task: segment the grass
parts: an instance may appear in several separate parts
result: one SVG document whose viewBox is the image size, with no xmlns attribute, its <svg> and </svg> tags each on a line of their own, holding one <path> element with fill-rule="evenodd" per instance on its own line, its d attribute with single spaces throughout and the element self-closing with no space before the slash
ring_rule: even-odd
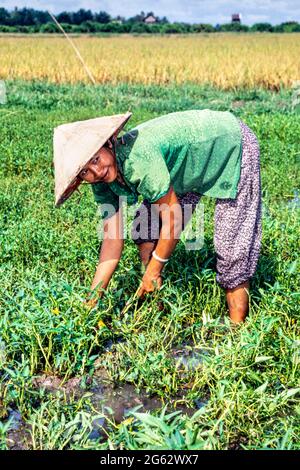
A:
<svg viewBox="0 0 300 470">
<path fill-rule="evenodd" d="M 299 225 L 299 166 L 300 116 L 292 106 L 292 91 L 282 88 L 277 94 L 259 88 L 224 92 L 208 86 L 187 85 L 151 86 L 120 84 L 116 86 L 56 85 L 38 81 L 7 81 L 8 103 L 0 106 L 0 239 L 1 245 L 0 292 L 0 445 L 5 450 L 13 423 L 8 418 L 10 409 L 19 410 L 25 423 L 24 436 L 30 449 L 151 449 L 254 449 L 299 449 L 300 416 L 299 387 L 299 238 L 297 232 Z M 164 289 L 140 305 L 132 298 L 141 276 L 137 251 L 132 240 L 127 240 L 124 255 L 107 293 L 96 309 L 88 312 L 81 302 L 90 284 L 97 261 L 99 244 L 96 232 L 98 222 L 90 188 L 85 185 L 80 199 L 76 194 L 60 209 L 54 209 L 52 154 L 52 127 L 65 122 L 132 110 L 130 126 L 161 114 L 177 110 L 208 107 L 213 109 L 232 110 L 254 130 L 260 140 L 263 196 L 263 243 L 258 269 L 252 284 L 251 311 L 246 323 L 234 329 L 230 326 L 223 293 L 215 281 L 213 242 L 213 201 L 205 198 L 205 244 L 198 253 L 188 252 L 179 244 L 165 272 Z M 139 390 L 160 397 L 163 409 L 149 414 L 134 410 L 119 424 L 110 416 L 104 436 L 95 441 L 89 438 L 94 422 L 102 413 L 92 404 L 88 379 L 94 374 L 96 359 L 116 384 L 131 383 Z M 79 375 L 87 392 L 79 399 L 67 397 L 62 393 L 52 396 L 33 387 L 33 377 L 44 372 L 58 375 L 63 381 Z M 203 351 L 203 361 L 191 369 L 176 365 L 172 359 L 172 350 L 183 345 Z M 181 412 L 171 413 L 165 408 L 174 396 L 178 405 L 190 406 L 192 415 Z M 108 339 L 114 343 L 111 351 L 105 349 Z M 195 405 L 199 400 L 203 402 L 199 410 Z"/>
</svg>

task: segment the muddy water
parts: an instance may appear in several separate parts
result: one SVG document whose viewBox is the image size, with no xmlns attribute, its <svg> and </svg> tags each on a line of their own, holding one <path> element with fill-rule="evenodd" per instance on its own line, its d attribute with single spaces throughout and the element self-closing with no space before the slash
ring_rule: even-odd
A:
<svg viewBox="0 0 300 470">
<path fill-rule="evenodd" d="M 289 200 L 286 205 L 289 209 L 299 209 L 300 207 L 300 201 L 299 194 L 299 190 L 294 190 L 294 198 Z"/>
<path fill-rule="evenodd" d="M 29 447 L 28 443 L 30 440 L 30 433 L 29 428 L 23 420 L 19 411 L 11 409 L 8 409 L 9 413 L 8 418 L 10 421 L 10 429 L 7 434 L 7 445 L 9 449 L 14 450 L 27 450 Z"/>
<path fill-rule="evenodd" d="M 134 385 L 126 383 L 116 387 L 114 383 L 109 380 L 106 370 L 95 362 L 96 369 L 91 381 L 88 392 L 91 394 L 89 398 L 95 409 L 112 419 L 117 423 L 122 422 L 127 416 L 129 411 L 135 410 L 141 412 L 151 411 L 161 408 L 164 404 L 158 396 L 150 396 L 143 392 L 137 393 Z M 59 377 L 52 375 L 47 375 L 43 374 L 35 377 L 33 380 L 34 387 L 38 389 L 42 388 L 50 393 L 63 392 L 67 396 L 80 399 L 88 390 L 81 387 L 82 378 L 78 377 L 72 378 L 63 383 Z M 195 370 L 201 367 L 208 354 L 206 350 L 197 349 L 186 346 L 180 349 L 172 349 L 171 355 L 177 368 L 183 373 Z M 8 446 L 12 449 L 26 449 L 30 440 L 29 430 L 27 425 L 23 421 L 19 412 L 11 409 L 9 417 L 12 423 L 8 436 Z M 179 410 L 190 416 L 194 414 L 196 410 L 206 405 L 207 401 L 202 398 L 196 399 L 193 409 L 179 403 L 183 397 L 179 395 L 168 401 L 167 412 Z M 93 420 L 93 429 L 90 435 L 90 439 L 97 439 L 105 434 L 106 421 L 104 417 Z M 110 344 L 107 349 L 110 349 Z"/>
<path fill-rule="evenodd" d="M 176 367 L 177 368 L 183 371 L 193 371 L 197 369 L 203 365 L 205 358 L 209 356 L 209 352 L 207 350 L 198 348 L 194 348 L 187 346 L 183 348 L 179 349 L 173 349 L 170 356 L 174 359 Z"/>
</svg>

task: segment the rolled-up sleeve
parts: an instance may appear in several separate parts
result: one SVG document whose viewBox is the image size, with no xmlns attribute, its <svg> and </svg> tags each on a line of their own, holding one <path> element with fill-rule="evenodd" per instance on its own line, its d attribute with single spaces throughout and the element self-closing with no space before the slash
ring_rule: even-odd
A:
<svg viewBox="0 0 300 470">
<path fill-rule="evenodd" d="M 132 151 L 129 158 L 126 162 L 126 178 L 134 185 L 135 185 L 138 192 L 140 194 L 151 203 L 156 201 L 163 196 L 169 191 L 171 183 L 170 174 L 163 156 L 159 148 L 150 147 L 149 150 L 143 152 L 143 154 Z"/>
</svg>

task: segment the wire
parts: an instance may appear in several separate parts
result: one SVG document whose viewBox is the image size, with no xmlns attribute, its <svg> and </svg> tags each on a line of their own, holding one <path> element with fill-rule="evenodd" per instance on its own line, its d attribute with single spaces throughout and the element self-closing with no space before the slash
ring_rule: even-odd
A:
<svg viewBox="0 0 300 470">
<path fill-rule="evenodd" d="M 94 85 L 96 84 L 96 81 L 92 73 L 89 69 L 80 53 L 78 49 L 61 25 L 52 13 L 48 10 L 47 11 L 57 26 L 62 32 L 71 45 L 82 64 L 87 74 Z"/>
</svg>

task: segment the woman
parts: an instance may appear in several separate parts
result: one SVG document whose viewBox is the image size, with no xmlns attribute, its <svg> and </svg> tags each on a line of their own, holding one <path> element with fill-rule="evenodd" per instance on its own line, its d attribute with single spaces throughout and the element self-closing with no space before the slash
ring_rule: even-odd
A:
<svg viewBox="0 0 300 470">
<path fill-rule="evenodd" d="M 142 296 L 160 287 L 162 283 L 161 275 L 162 269 L 174 250 L 182 229 L 182 216 L 185 204 L 190 203 L 194 209 L 202 194 L 216 198 L 214 225 L 214 243 L 217 261 L 217 281 L 225 290 L 231 320 L 235 323 L 245 320 L 249 307 L 249 282 L 256 269 L 261 243 L 261 191 L 259 145 L 255 135 L 246 125 L 229 112 L 213 111 L 206 109 L 171 113 L 148 121 L 133 128 L 120 139 L 116 136 L 131 114 L 122 115 L 106 134 L 97 139 L 90 131 L 93 125 L 99 132 L 101 120 L 109 120 L 115 117 L 102 118 L 59 126 L 54 142 L 56 180 L 71 165 L 74 171 L 66 183 L 56 182 L 57 206 L 61 203 L 84 181 L 91 184 L 95 200 L 100 204 L 104 225 L 104 233 L 99 262 L 91 288 L 106 289 L 120 259 L 123 248 L 122 229 L 122 204 L 119 197 L 126 198 L 128 204 L 136 203 L 140 194 L 144 200 L 136 215 L 136 219 L 142 210 L 146 211 L 147 219 L 142 219 L 148 227 L 136 240 L 145 269 L 138 295 Z M 59 129 L 77 126 L 75 142 L 68 131 L 64 137 L 63 152 L 60 144 Z M 153 227 L 156 213 L 159 217 L 160 224 L 158 236 L 152 236 L 149 227 Z M 66 149 L 71 141 L 71 150 Z"/>
</svg>

